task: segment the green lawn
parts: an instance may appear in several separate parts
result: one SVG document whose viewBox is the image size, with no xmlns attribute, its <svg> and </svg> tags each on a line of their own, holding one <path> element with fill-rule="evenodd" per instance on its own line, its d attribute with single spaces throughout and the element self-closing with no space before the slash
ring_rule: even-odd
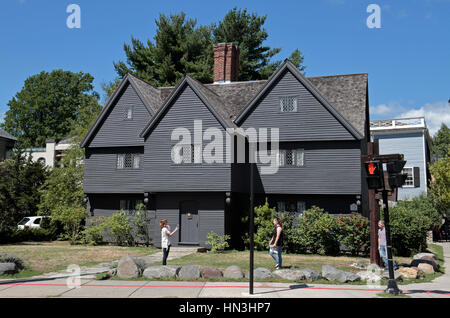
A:
<svg viewBox="0 0 450 318">
<path fill-rule="evenodd" d="M 97 246 L 81 245 L 71 245 L 66 241 L 54 241 L 52 242 L 25 242 L 14 244 L 0 245 L 0 252 L 15 254 L 24 260 L 26 269 L 14 275 L 6 275 L 0 276 L 0 278 L 18 278 L 34 276 L 47 272 L 62 270 L 71 264 L 76 264 L 82 266 L 92 265 L 104 262 L 108 262 L 120 259 L 123 255 L 138 256 L 142 256 L 152 254 L 159 250 L 154 247 L 125 247 L 106 245 Z"/>
</svg>

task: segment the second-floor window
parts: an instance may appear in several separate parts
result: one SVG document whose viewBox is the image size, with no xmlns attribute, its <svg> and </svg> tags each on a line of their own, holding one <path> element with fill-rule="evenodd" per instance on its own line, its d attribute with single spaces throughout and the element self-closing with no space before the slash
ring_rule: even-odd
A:
<svg viewBox="0 0 450 318">
<path fill-rule="evenodd" d="M 403 169 L 403 173 L 409 174 L 408 175 L 403 186 L 404 187 L 408 188 L 409 187 L 419 187 L 420 185 L 420 171 L 419 167 L 406 167 Z"/>
<path fill-rule="evenodd" d="M 304 149 L 282 149 L 280 150 L 279 151 L 279 166 L 283 167 L 287 167 L 292 166 L 290 167 L 298 166 L 296 167 L 304 166 Z"/>
<path fill-rule="evenodd" d="M 292 96 L 284 96 L 280 98 L 280 111 L 283 112 L 297 112 L 297 98 Z"/>
<path fill-rule="evenodd" d="M 116 168 L 119 169 L 139 169 L 140 167 L 140 154 L 138 153 L 127 153 L 123 154 L 118 154 L 117 157 L 117 164 Z"/>
<path fill-rule="evenodd" d="M 124 120 L 131 120 L 133 117 L 133 110 L 132 106 L 127 106 L 126 108 L 125 106 L 124 113 Z"/>
<path fill-rule="evenodd" d="M 176 162 L 178 161 L 173 158 L 172 157 L 172 161 L 177 164 L 192 164 L 196 163 L 195 161 L 196 157 L 200 158 L 201 153 L 202 149 L 202 145 L 200 144 L 182 144 L 184 145 L 180 145 L 174 146 L 178 148 L 179 149 L 175 149 L 175 152 L 179 151 L 179 153 L 181 157 L 181 162 Z"/>
</svg>

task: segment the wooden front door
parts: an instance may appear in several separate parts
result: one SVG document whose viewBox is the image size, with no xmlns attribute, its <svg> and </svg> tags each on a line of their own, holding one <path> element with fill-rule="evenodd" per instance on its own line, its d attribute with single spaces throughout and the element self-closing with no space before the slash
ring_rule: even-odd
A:
<svg viewBox="0 0 450 318">
<path fill-rule="evenodd" d="M 180 236 L 179 236 L 181 244 L 199 244 L 199 228 L 198 207 L 196 201 L 184 201 L 180 203 Z"/>
</svg>

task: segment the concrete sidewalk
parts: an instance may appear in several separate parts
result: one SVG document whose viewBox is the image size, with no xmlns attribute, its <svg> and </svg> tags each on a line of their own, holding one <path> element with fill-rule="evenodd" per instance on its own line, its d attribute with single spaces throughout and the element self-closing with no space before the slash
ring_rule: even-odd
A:
<svg viewBox="0 0 450 318">
<path fill-rule="evenodd" d="M 248 295 L 249 283 L 223 282 L 191 282 L 169 281 L 130 281 L 82 279 L 80 288 L 66 286 L 74 281 L 71 277 L 61 278 L 41 277 L 39 278 L 8 280 L 0 281 L 0 298 L 13 297 L 53 297 L 86 298 L 161 298 L 168 297 L 191 298 L 376 298 L 378 293 L 382 292 L 387 286 L 349 285 L 338 285 L 282 283 L 254 283 L 254 295 Z M 415 298 L 450 298 L 450 243 L 442 243 L 444 251 L 446 274 L 429 283 L 398 285 L 405 294 Z"/>
</svg>

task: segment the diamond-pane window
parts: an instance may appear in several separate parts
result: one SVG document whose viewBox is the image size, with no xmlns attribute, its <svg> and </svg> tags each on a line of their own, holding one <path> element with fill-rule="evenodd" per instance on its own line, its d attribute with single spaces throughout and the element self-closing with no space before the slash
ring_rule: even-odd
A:
<svg viewBox="0 0 450 318">
<path fill-rule="evenodd" d="M 280 111 L 283 112 L 297 112 L 297 98 L 295 97 L 289 96 L 285 96 L 280 98 Z"/>
<path fill-rule="evenodd" d="M 278 159 L 279 166 L 304 166 L 304 150 L 302 149 L 286 149 L 282 150 L 279 150 L 279 154 Z"/>
<path fill-rule="evenodd" d="M 285 164 L 291 166 L 289 165 L 294 165 L 295 159 L 294 160 L 295 155 L 295 151 L 293 150 L 286 150 L 286 153 Z"/>
<path fill-rule="evenodd" d="M 138 153 L 128 153 L 124 154 L 118 154 L 117 157 L 117 164 L 116 168 L 119 169 L 139 169 L 140 167 L 140 154 Z"/>
</svg>

